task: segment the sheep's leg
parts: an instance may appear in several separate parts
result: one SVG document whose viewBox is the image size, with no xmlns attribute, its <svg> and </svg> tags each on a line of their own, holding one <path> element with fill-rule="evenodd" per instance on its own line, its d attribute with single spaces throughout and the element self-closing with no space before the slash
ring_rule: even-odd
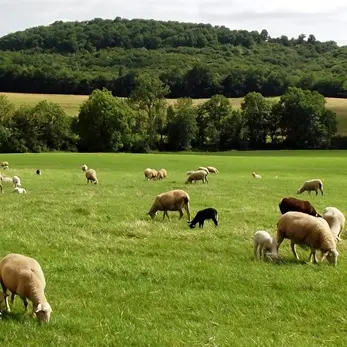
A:
<svg viewBox="0 0 347 347">
<path fill-rule="evenodd" d="M 207 176 L 205 177 L 206 183 L 208 183 L 208 181 Z"/>
<path fill-rule="evenodd" d="M 199 222 L 199 228 L 203 228 L 204 224 L 204 221 L 200 221 L 202 222 Z"/>
<path fill-rule="evenodd" d="M 28 303 L 28 302 L 26 298 L 22 298 L 24 304 L 25 310 L 26 311 L 27 311 Z"/>
<path fill-rule="evenodd" d="M 295 244 L 294 242 L 291 242 L 291 248 L 294 255 L 297 260 L 300 260 L 296 251 Z"/>
<path fill-rule="evenodd" d="M 187 214 L 188 218 L 188 223 L 190 221 L 191 217 L 190 213 L 189 202 L 187 203 L 189 204 L 185 204 L 184 207 L 184 208 Z"/>
<path fill-rule="evenodd" d="M 15 293 L 12 293 L 11 298 L 11 303 L 13 306 L 15 295 Z"/>
<path fill-rule="evenodd" d="M 182 209 L 177 210 L 179 211 L 179 220 L 183 217 L 183 213 Z"/>
<path fill-rule="evenodd" d="M 317 196 L 318 195 L 318 191 L 316 190 L 315 189 L 316 195 Z"/>
<path fill-rule="evenodd" d="M 278 236 L 276 242 L 276 252 L 278 255 L 279 248 L 284 239 L 282 236 Z"/>
<path fill-rule="evenodd" d="M 163 221 L 166 215 L 167 217 L 170 222 L 170 218 L 166 210 L 165 210 L 163 214 Z"/>
<path fill-rule="evenodd" d="M 323 195 L 323 190 L 321 189 L 320 189 L 322 197 Z"/>
</svg>

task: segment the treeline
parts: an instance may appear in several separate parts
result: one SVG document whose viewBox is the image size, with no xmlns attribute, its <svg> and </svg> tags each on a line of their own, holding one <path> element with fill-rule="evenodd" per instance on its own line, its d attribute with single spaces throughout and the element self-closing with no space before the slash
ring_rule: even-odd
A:
<svg viewBox="0 0 347 347">
<path fill-rule="evenodd" d="M 347 97 L 347 47 L 338 47 L 334 41 L 320 42 L 312 35 L 300 35 L 296 38 L 281 37 L 272 39 L 266 30 L 259 31 L 231 30 L 223 26 L 135 19 L 131 20 L 117 18 L 113 20 L 96 19 L 84 22 L 57 22 L 51 25 L 33 28 L 0 37 L 0 91 L 9 92 L 75 94 L 89 94 L 96 89 L 108 88 L 115 96 L 128 97 L 134 90 L 134 82 L 139 74 L 149 73 L 158 78 L 170 87 L 169 98 L 209 98 L 218 93 L 230 97 L 241 97 L 251 92 L 257 92 L 265 96 L 274 96 L 281 95 L 290 87 L 297 87 L 308 90 L 315 90 L 327 97 Z"/>
<path fill-rule="evenodd" d="M 94 90 L 82 105 L 77 117 L 68 117 L 59 105 L 45 101 L 40 102 L 34 107 L 22 106 L 16 110 L 5 96 L 0 96 L 0 152 L 36 152 L 56 150 L 91 152 L 116 152 L 120 151 L 133 152 L 198 150 L 203 151 L 224 151 L 234 149 L 281 149 L 342 148 L 346 145 L 344 138 L 337 137 L 336 113 L 325 108 L 325 99 L 320 93 L 290 87 L 278 102 L 272 102 L 256 92 L 247 94 L 240 110 L 233 109 L 228 98 L 222 95 L 216 95 L 200 105 L 194 105 L 193 100 L 189 98 L 182 98 L 172 105 L 168 105 L 165 97 L 170 90 L 161 80 L 150 75 L 141 75 L 135 82 L 135 88 L 129 98 L 114 97 L 109 90 Z"/>
</svg>

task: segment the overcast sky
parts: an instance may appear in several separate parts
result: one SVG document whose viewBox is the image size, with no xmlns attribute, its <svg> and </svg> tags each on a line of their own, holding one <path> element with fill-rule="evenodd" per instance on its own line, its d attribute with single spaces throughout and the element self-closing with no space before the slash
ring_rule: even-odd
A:
<svg viewBox="0 0 347 347">
<path fill-rule="evenodd" d="M 118 16 L 129 19 L 138 18 L 183 21 L 187 22 L 210 23 L 214 25 L 224 25 L 232 29 L 261 30 L 265 28 L 273 38 L 285 35 L 295 37 L 302 33 L 307 35 L 313 33 L 319 41 L 335 40 L 339 45 L 347 45 L 347 32 L 345 31 L 347 22 L 347 0 L 275 0 L 271 1 L 251 0 L 131 0 L 124 1 L 114 0 L 0 0 L 0 36 L 16 31 L 40 25 L 46 25 L 58 20 L 75 20 L 79 21 L 96 18 L 114 18 Z"/>
</svg>

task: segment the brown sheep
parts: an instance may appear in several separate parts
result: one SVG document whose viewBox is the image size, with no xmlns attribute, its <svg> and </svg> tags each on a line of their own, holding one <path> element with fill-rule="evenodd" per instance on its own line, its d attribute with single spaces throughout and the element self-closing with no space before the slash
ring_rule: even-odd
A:
<svg viewBox="0 0 347 347">
<path fill-rule="evenodd" d="M 155 218 L 157 211 L 164 211 L 163 221 L 166 215 L 169 220 L 171 219 L 166 211 L 179 211 L 180 216 L 179 219 L 181 219 L 183 215 L 182 209 L 184 208 L 188 216 L 188 223 L 190 220 L 190 199 L 189 194 L 182 190 L 173 190 L 157 195 L 148 213 L 153 220 Z"/>
<path fill-rule="evenodd" d="M 294 197 L 284 197 L 279 203 L 279 207 L 282 214 L 282 215 L 286 213 L 286 212 L 293 211 L 302 212 L 315 217 L 322 217 L 315 209 L 309 201 L 301 200 Z"/>
</svg>

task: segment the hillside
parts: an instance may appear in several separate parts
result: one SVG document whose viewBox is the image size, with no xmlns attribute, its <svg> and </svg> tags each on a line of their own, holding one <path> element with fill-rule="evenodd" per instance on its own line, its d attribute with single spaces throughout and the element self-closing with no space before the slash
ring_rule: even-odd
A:
<svg viewBox="0 0 347 347">
<path fill-rule="evenodd" d="M 229 97 L 241 97 L 251 91 L 257 91 L 266 96 L 282 95 L 289 85 L 316 90 L 328 97 L 347 97 L 347 47 L 338 47 L 334 41 L 321 42 L 312 35 L 289 39 L 288 37 L 272 38 L 266 30 L 249 32 L 244 30 L 231 30 L 223 26 L 135 19 L 129 20 L 117 17 L 113 20 L 96 19 L 83 22 L 56 22 L 48 26 L 41 26 L 10 34 L 0 38 L 0 91 L 11 92 L 66 94 L 75 94 L 86 95 L 96 88 L 108 87 L 114 95 L 127 96 L 133 89 L 135 76 L 142 72 L 150 72 L 157 75 L 170 86 L 171 91 L 168 97 L 175 98 L 185 96 L 196 98 L 208 98 L 217 93 L 221 93 Z"/>
</svg>

